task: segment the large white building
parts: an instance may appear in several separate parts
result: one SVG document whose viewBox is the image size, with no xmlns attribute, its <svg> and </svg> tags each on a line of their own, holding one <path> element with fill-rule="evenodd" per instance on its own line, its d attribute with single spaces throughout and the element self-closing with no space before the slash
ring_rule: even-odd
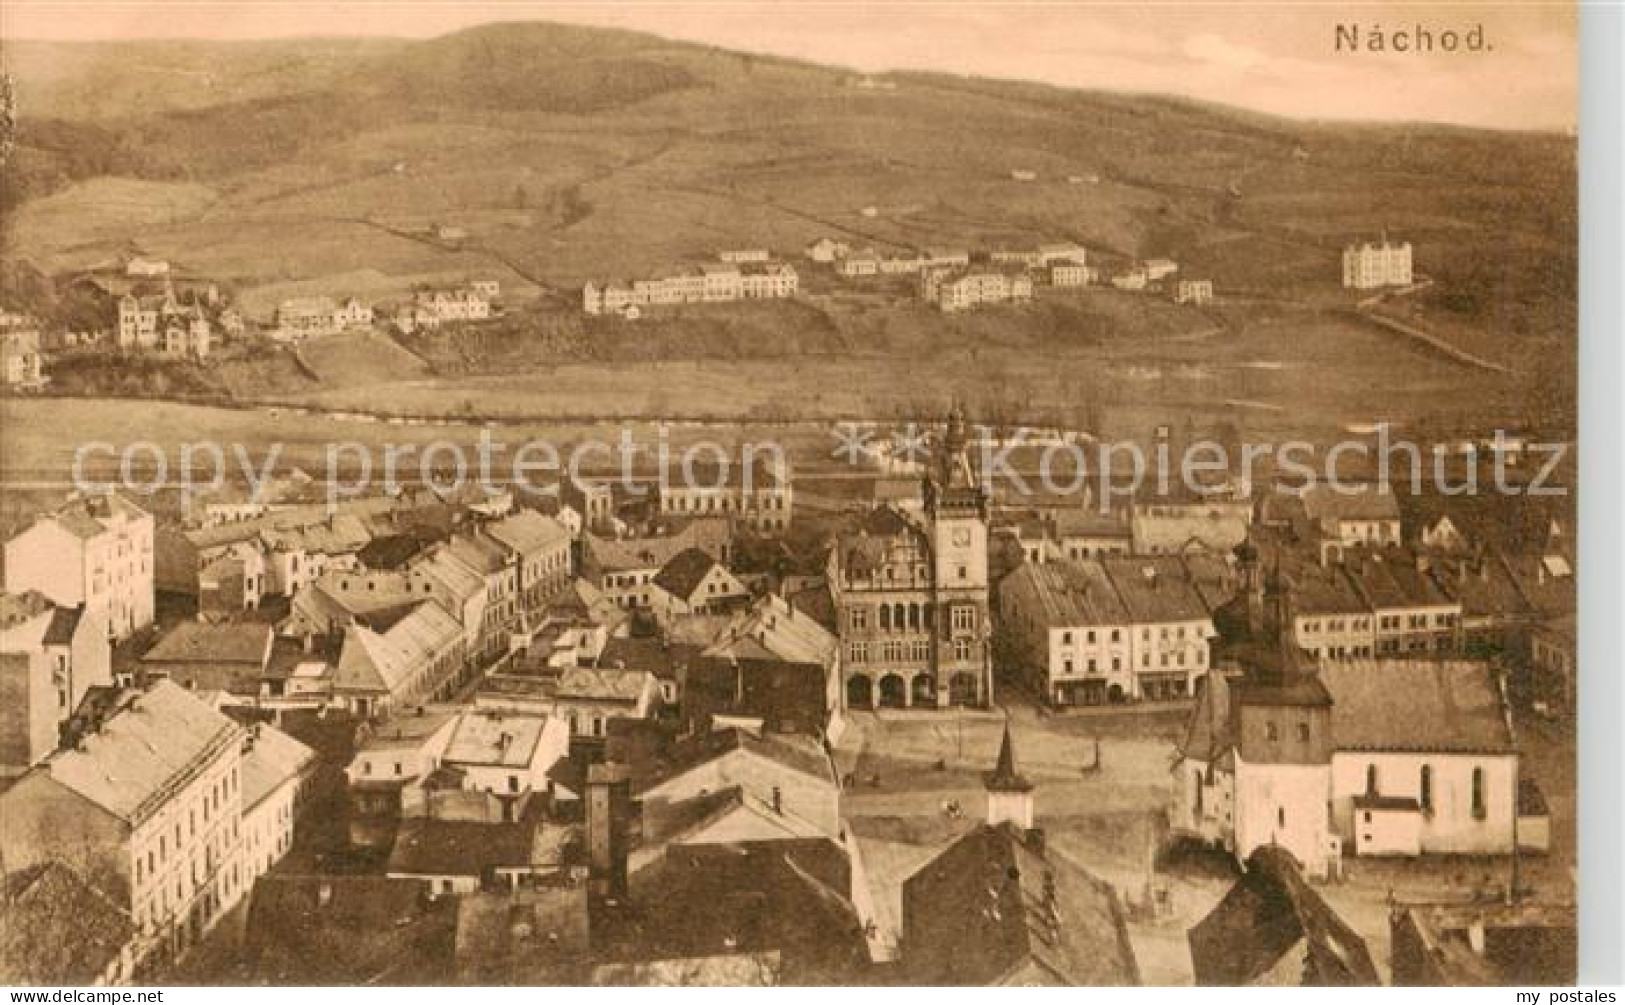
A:
<svg viewBox="0 0 1625 1005">
<path fill-rule="evenodd" d="M 130 917 L 137 932 L 132 954 L 136 960 L 179 951 L 194 942 L 243 896 L 256 874 L 240 856 L 244 819 L 244 729 L 181 687 L 164 680 L 145 690 L 129 689 L 97 695 L 69 721 L 62 747 L 0 795 L 0 837 L 9 870 L 54 860 L 70 866 Z"/>
<path fill-rule="evenodd" d="M 799 287 L 799 276 L 789 263 L 750 261 L 709 263 L 665 277 L 635 280 L 628 284 L 613 281 L 602 285 L 588 281 L 583 287 L 582 304 L 584 313 L 591 315 L 614 314 L 632 315 L 633 310 L 649 306 L 709 302 L 729 302 L 745 299 L 787 298 L 795 295 Z"/>
<path fill-rule="evenodd" d="M 117 492 L 73 498 L 56 512 L 41 517 L 5 544 L 6 587 L 13 591 L 36 590 L 57 605 L 67 607 L 84 605 L 88 615 L 105 626 L 111 637 L 119 641 L 154 621 L 154 517 Z"/>
<path fill-rule="evenodd" d="M 921 288 L 923 298 L 928 302 L 934 303 L 945 313 L 969 309 L 985 304 L 1029 300 L 1033 294 L 1033 281 L 1025 272 L 973 271 L 955 275 L 936 268 L 928 268 L 922 272 Z"/>
<path fill-rule="evenodd" d="M 1001 623 L 1030 685 L 1055 705 L 1099 704 L 1124 699 L 1134 693 L 1133 628 L 1130 615 L 1101 564 L 1095 561 L 1060 561 L 1048 564 L 1025 562 L 1002 580 L 999 584 Z"/>
<path fill-rule="evenodd" d="M 669 465 L 658 482 L 659 510 L 663 515 L 683 517 L 704 516 L 723 516 L 762 530 L 785 530 L 792 519 L 794 494 L 790 468 L 782 453 L 773 452 L 742 453 L 739 459 L 721 458 L 715 464 L 700 462 Z"/>
<path fill-rule="evenodd" d="M 1343 287 L 1362 290 L 1380 288 L 1386 286 L 1407 286 L 1413 283 L 1412 262 L 1412 248 L 1409 242 L 1390 243 L 1385 236 L 1380 242 L 1361 242 L 1345 247 L 1342 258 Z"/>
</svg>

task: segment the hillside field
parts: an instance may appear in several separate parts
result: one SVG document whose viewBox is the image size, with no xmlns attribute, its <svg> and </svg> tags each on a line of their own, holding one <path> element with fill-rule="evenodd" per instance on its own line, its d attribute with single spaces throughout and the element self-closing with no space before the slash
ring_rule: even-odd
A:
<svg viewBox="0 0 1625 1005">
<path fill-rule="evenodd" d="M 1169 305 L 1102 294 L 949 320 L 908 306 L 877 283 L 839 281 L 799 251 L 820 235 L 879 250 L 947 244 L 977 249 L 1071 239 L 1108 271 L 1129 259 L 1168 255 L 1247 310 L 1224 322 L 1224 339 L 1314 371 L 1324 365 L 1316 345 L 1274 338 L 1271 316 L 1337 301 L 1338 249 L 1385 231 L 1415 244 L 1417 269 L 1436 283 L 1415 305 L 1475 351 L 1549 390 L 1555 409 L 1572 408 L 1576 265 L 1575 144 L 1571 137 L 1439 127 L 1301 123 L 1187 101 L 917 73 L 886 74 L 893 89 L 857 89 L 836 69 L 609 30 L 529 23 L 491 25 L 423 41 L 287 43 L 6 43 L 3 53 L 26 101 L 1 224 L 6 257 L 61 276 L 135 247 L 223 281 L 260 320 L 285 296 L 323 294 L 389 300 L 420 284 L 499 279 L 513 325 L 412 343 L 440 381 L 508 377 L 547 389 L 542 401 L 580 398 L 551 380 L 568 364 L 812 358 L 848 354 L 890 361 L 918 382 L 933 370 L 912 364 L 947 349 L 1023 366 L 1031 355 L 1106 361 L 1125 351 L 1155 357 L 1171 338 L 1202 336 L 1213 320 Z M 763 246 L 797 262 L 810 294 L 794 305 L 737 305 L 655 313 L 635 326 L 569 316 L 584 281 L 662 274 L 738 246 Z M 1340 411 L 1339 395 L 1474 385 L 1475 375 L 1450 374 L 1387 340 L 1313 405 Z M 1159 384 L 1124 394 L 1143 404 L 1230 397 Z M 385 349 L 355 358 L 356 374 L 405 377 Z M 869 397 L 843 386 L 800 383 L 801 396 Z M 436 223 L 464 228 L 469 238 L 453 245 L 425 237 Z M 212 73 L 208 92 L 173 86 L 176 75 Z M 674 407 L 715 407 L 666 387 Z M 345 399 L 344 376 L 317 394 Z M 1031 397 L 1058 407 L 1071 404 L 1039 389 Z"/>
</svg>

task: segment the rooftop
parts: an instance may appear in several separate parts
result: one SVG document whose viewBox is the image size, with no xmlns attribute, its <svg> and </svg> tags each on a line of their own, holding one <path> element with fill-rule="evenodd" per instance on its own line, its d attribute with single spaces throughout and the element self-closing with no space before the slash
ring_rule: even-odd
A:
<svg viewBox="0 0 1625 1005">
<path fill-rule="evenodd" d="M 1319 674 L 1333 699 L 1332 725 L 1336 748 L 1342 750 L 1514 753 L 1514 740 L 1493 669 L 1486 663 L 1461 661 L 1397 660 L 1350 660 L 1327 662 Z"/>
<path fill-rule="evenodd" d="M 251 741 L 246 742 L 240 768 L 240 783 L 243 809 L 250 809 L 312 765 L 316 757 L 314 750 L 280 730 L 267 724 L 258 724 L 250 728 Z"/>
<path fill-rule="evenodd" d="M 202 764 L 215 757 L 240 734 L 240 726 L 172 682 L 160 681 L 144 692 L 129 688 L 111 698 L 111 708 L 98 728 L 84 728 L 77 745 L 68 745 L 53 754 L 38 770 L 124 821 L 139 822 L 152 812 Z"/>
<path fill-rule="evenodd" d="M 50 860 L 0 876 L 0 982 L 15 985 L 92 985 L 98 981 L 137 933 L 128 912 L 88 883 L 75 869 L 58 860 Z"/>
<path fill-rule="evenodd" d="M 1046 852 L 1041 835 L 1004 824 L 977 826 L 952 844 L 904 882 L 904 936 L 931 947 L 904 959 L 913 981 L 932 984 L 983 985 L 1014 979 L 1028 967 L 1037 968 L 1042 982 L 1079 986 L 1122 986 L 1139 984 L 1139 972 L 1117 897 L 1111 886 L 1073 864 Z"/>
<path fill-rule="evenodd" d="M 679 552 L 666 562 L 655 576 L 652 582 L 674 597 L 685 600 L 691 597 L 718 563 L 706 552 L 696 547 L 690 547 Z"/>
<path fill-rule="evenodd" d="M 529 766 L 545 733 L 548 721 L 546 716 L 487 710 L 468 710 L 459 715 L 442 758 L 445 763 L 462 766 L 488 766 L 521 768 Z"/>
<path fill-rule="evenodd" d="M 391 876 L 484 876 L 493 869 L 528 869 L 536 864 L 536 841 L 539 825 L 528 823 L 493 823 L 416 818 L 401 822 L 386 868 Z"/>
<path fill-rule="evenodd" d="M 264 667 L 269 658 L 273 636 L 272 627 L 267 624 L 238 623 L 218 624 L 188 620 L 177 625 L 141 657 L 142 662 L 150 664 L 168 664 L 202 662 L 229 662 Z"/>
</svg>

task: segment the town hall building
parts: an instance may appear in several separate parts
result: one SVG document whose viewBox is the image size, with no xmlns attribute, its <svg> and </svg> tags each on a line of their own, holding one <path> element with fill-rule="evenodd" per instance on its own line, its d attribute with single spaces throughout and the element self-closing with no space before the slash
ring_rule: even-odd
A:
<svg viewBox="0 0 1625 1005">
<path fill-rule="evenodd" d="M 830 554 L 828 573 L 838 615 L 846 675 L 843 699 L 848 708 L 986 706 L 992 701 L 988 552 L 990 499 L 969 463 L 964 416 L 957 410 L 950 416 L 931 470 L 922 483 L 923 509 L 915 516 L 884 505 L 868 513 L 854 530 L 841 534 Z"/>
</svg>

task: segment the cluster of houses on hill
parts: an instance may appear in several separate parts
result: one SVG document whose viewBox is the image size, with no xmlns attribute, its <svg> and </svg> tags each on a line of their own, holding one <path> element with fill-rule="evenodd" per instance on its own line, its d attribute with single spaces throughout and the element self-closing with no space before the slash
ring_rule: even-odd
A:
<svg viewBox="0 0 1625 1005">
<path fill-rule="evenodd" d="M 799 275 L 790 263 L 774 260 L 766 248 L 728 249 L 719 253 L 717 261 L 704 263 L 664 277 L 584 284 L 582 295 L 582 310 L 590 316 L 612 314 L 635 320 L 646 307 L 698 303 L 730 302 L 753 299 L 794 297 L 799 287 Z"/>
<path fill-rule="evenodd" d="M 305 338 L 336 334 L 345 330 L 371 328 L 380 318 L 387 317 L 390 324 L 403 333 L 436 329 L 445 323 L 482 321 L 490 319 L 499 308 L 500 284 L 497 280 L 474 280 L 462 286 L 449 288 L 421 288 L 414 291 L 410 299 L 392 308 L 376 308 L 353 297 L 342 300 L 321 296 L 288 299 L 278 305 L 271 337 L 279 341 L 295 342 Z"/>
<path fill-rule="evenodd" d="M 1032 247 L 998 247 L 976 254 L 956 248 L 931 248 L 887 254 L 870 249 L 854 250 L 851 245 L 825 236 L 807 246 L 804 253 L 811 261 L 828 264 L 843 278 L 906 275 L 917 276 L 921 299 L 949 313 L 982 305 L 1032 299 L 1036 283 L 1042 283 L 1058 289 L 1080 289 L 1101 282 L 1102 270 L 1090 264 L 1086 249 L 1074 242 L 1042 243 Z M 1116 290 L 1164 290 L 1178 303 L 1201 305 L 1212 301 L 1213 289 L 1211 280 L 1169 280 L 1179 267 L 1168 259 L 1152 259 L 1111 275 L 1110 282 Z"/>
<path fill-rule="evenodd" d="M 1031 300 L 1037 281 L 1060 289 L 1079 289 L 1101 281 L 1101 270 L 1089 264 L 1086 249 L 1071 242 L 1041 244 L 1031 248 L 996 248 L 978 255 L 959 248 L 935 247 L 884 254 L 872 248 L 856 250 L 848 243 L 824 236 L 803 250 L 808 260 L 827 265 L 844 278 L 913 276 L 922 300 L 949 314 L 989 304 Z M 800 289 L 795 268 L 760 247 L 722 251 L 716 261 L 661 278 L 584 284 L 582 295 L 583 312 L 590 315 L 612 314 L 633 319 L 649 306 L 793 297 Z M 1155 258 L 1111 277 L 1117 289 L 1166 291 L 1176 302 L 1201 305 L 1213 300 L 1211 280 L 1163 281 L 1178 269 L 1172 261 Z"/>
<path fill-rule="evenodd" d="M 445 323 L 484 321 L 500 313 L 500 282 L 490 279 L 473 280 L 459 286 L 419 288 L 401 304 L 377 307 L 355 297 L 305 296 L 281 300 L 271 317 L 255 325 L 212 281 L 164 260 L 140 255 L 127 255 L 85 270 L 73 279 L 73 286 L 106 302 L 110 328 L 90 331 L 59 331 L 24 313 L 0 310 L 0 370 L 6 387 L 36 391 L 47 383 L 42 365 L 52 352 L 99 345 L 176 360 L 204 361 L 223 345 L 258 330 L 273 341 L 286 343 L 372 327 L 383 319 L 404 333 L 436 328 Z"/>
</svg>

